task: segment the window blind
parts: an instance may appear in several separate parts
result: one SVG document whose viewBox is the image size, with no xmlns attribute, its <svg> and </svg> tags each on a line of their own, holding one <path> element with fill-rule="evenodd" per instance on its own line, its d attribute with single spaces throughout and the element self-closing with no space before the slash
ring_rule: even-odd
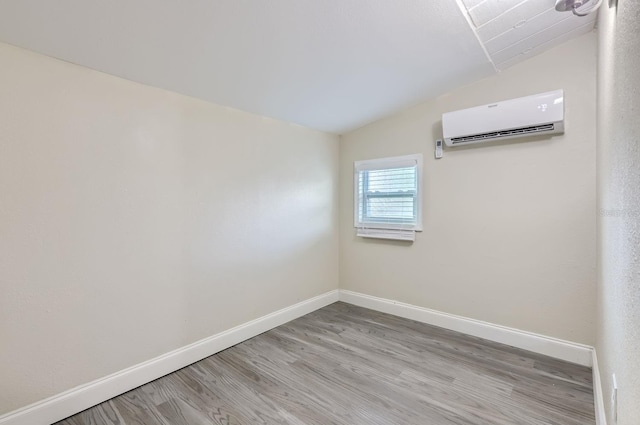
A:
<svg viewBox="0 0 640 425">
<path fill-rule="evenodd" d="M 420 163 L 418 156 L 413 156 L 356 162 L 355 167 L 354 183 L 355 187 L 355 225 L 358 229 L 358 236 L 392 239 L 413 240 L 415 236 L 415 230 L 419 228 L 420 223 L 420 201 L 419 197 Z M 376 231 L 382 228 L 386 231 Z"/>
</svg>

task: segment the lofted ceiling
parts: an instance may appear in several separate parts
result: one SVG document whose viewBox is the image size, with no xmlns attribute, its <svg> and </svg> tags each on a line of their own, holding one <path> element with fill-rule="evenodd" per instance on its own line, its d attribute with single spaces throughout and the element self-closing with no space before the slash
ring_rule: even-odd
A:
<svg viewBox="0 0 640 425">
<path fill-rule="evenodd" d="M 563 41 L 593 29 L 595 17 L 579 18 L 553 10 L 553 0 L 190 0 L 0 0 L 0 41 L 15 45 L 120 77 L 203 99 L 215 103 L 333 133 L 342 133 L 475 80 L 485 77 Z"/>
</svg>

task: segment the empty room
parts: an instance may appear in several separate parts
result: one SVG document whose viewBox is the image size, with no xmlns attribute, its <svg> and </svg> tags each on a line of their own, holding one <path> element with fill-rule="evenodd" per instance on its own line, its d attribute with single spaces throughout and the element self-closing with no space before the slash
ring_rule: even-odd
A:
<svg viewBox="0 0 640 425">
<path fill-rule="evenodd" d="M 640 425 L 640 1 L 628 0 L 5 0 L 0 1 L 0 425 Z"/>
</svg>

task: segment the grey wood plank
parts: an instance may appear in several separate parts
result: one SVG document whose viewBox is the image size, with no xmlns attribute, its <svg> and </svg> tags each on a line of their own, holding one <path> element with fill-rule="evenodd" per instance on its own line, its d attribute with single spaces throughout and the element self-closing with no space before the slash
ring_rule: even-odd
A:
<svg viewBox="0 0 640 425">
<path fill-rule="evenodd" d="M 238 425 L 261 424 L 326 425 L 424 425 L 595 425 L 591 369 L 493 342 L 343 303 L 335 303 L 249 340 L 65 420 L 57 425 Z"/>
<path fill-rule="evenodd" d="M 77 425 L 81 424 L 77 421 L 77 416 L 79 415 L 75 415 L 64 420 L 57 422 L 57 424 L 55 425 Z"/>
<path fill-rule="evenodd" d="M 126 425 L 126 423 L 118 411 L 113 404 L 111 400 L 105 402 L 79 413 L 73 417 L 68 419 L 80 425 L 88 424 L 95 425 Z"/>
<path fill-rule="evenodd" d="M 277 406 L 265 402 L 259 393 L 242 387 L 228 387 L 223 377 L 219 374 L 212 374 L 202 362 L 183 369 L 176 377 L 176 388 L 182 391 L 186 399 L 199 403 L 201 407 L 208 415 L 220 420 L 219 418 L 226 418 L 227 422 L 241 424 L 264 423 L 286 423 L 277 413 Z"/>
<path fill-rule="evenodd" d="M 189 387 L 193 387 L 195 380 L 204 384 L 203 388 L 208 393 L 215 393 L 215 397 L 228 402 L 235 412 L 235 416 L 247 423 L 291 424 L 291 420 L 283 408 L 271 400 L 260 390 L 234 375 L 233 371 L 224 366 L 211 361 L 215 358 L 208 358 L 183 370 L 181 377 Z"/>
<path fill-rule="evenodd" d="M 170 399 L 157 406 L 161 413 L 171 425 L 209 425 L 213 423 L 217 425 L 229 425 L 229 422 L 226 417 L 217 417 L 211 418 L 189 404 L 180 399 Z"/>
<path fill-rule="evenodd" d="M 293 416 L 303 423 L 312 425 L 335 424 L 341 423 L 327 414 L 320 402 L 304 392 L 299 391 L 290 385 L 286 377 L 293 373 L 289 369 L 287 374 L 278 373 L 273 373 L 268 362 L 264 359 L 261 361 L 254 357 L 249 363 L 244 359 L 239 359 L 235 349 L 233 352 L 227 351 L 214 358 L 208 359 L 209 363 L 219 369 L 224 368 L 229 377 L 235 381 L 239 381 L 252 388 Z M 282 374 L 282 378 L 276 375 Z"/>
<path fill-rule="evenodd" d="M 143 392 L 140 388 L 139 388 L 112 399 L 111 401 L 120 414 L 123 420 L 126 425 L 171 425 L 171 423 L 165 420 L 154 404 L 150 400 Z"/>
<path fill-rule="evenodd" d="M 317 411 L 331 412 L 334 417 L 324 419 L 323 423 L 341 423 L 350 424 L 359 422 L 358 417 L 375 418 L 368 423 L 381 424 L 391 423 L 388 417 L 393 417 L 393 413 L 388 404 L 380 403 L 373 404 L 368 400 L 363 400 L 362 388 L 355 388 L 351 385 L 337 378 L 334 373 L 322 374 L 315 374 L 309 373 L 309 364 L 306 370 L 300 366 L 300 359 L 288 366 L 288 373 L 281 378 L 289 388 L 293 388 L 296 393 L 304 396 L 304 403 L 312 407 Z M 269 361 L 264 361 L 264 356 L 257 356 L 250 351 L 240 353 L 242 357 L 250 357 L 259 369 L 275 375 L 279 371 L 271 365 Z M 316 358 L 313 363 L 339 367 L 338 363 L 326 356 Z M 374 410 L 382 405 L 382 409 L 378 409 L 377 414 Z M 247 346 L 241 348 L 246 351 Z M 404 417 L 408 416 L 406 411 Z M 307 419 L 306 424 L 311 420 Z M 367 394 L 366 398 L 370 398 Z"/>
</svg>

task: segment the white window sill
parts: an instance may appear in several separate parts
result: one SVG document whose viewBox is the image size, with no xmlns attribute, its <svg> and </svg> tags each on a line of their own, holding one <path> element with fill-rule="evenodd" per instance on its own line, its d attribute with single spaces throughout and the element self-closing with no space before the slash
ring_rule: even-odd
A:
<svg viewBox="0 0 640 425">
<path fill-rule="evenodd" d="M 357 236 L 367 238 L 387 239 L 392 240 L 415 241 L 415 230 L 397 229 L 386 229 L 370 228 L 366 228 L 358 227 L 357 230 Z"/>
</svg>

